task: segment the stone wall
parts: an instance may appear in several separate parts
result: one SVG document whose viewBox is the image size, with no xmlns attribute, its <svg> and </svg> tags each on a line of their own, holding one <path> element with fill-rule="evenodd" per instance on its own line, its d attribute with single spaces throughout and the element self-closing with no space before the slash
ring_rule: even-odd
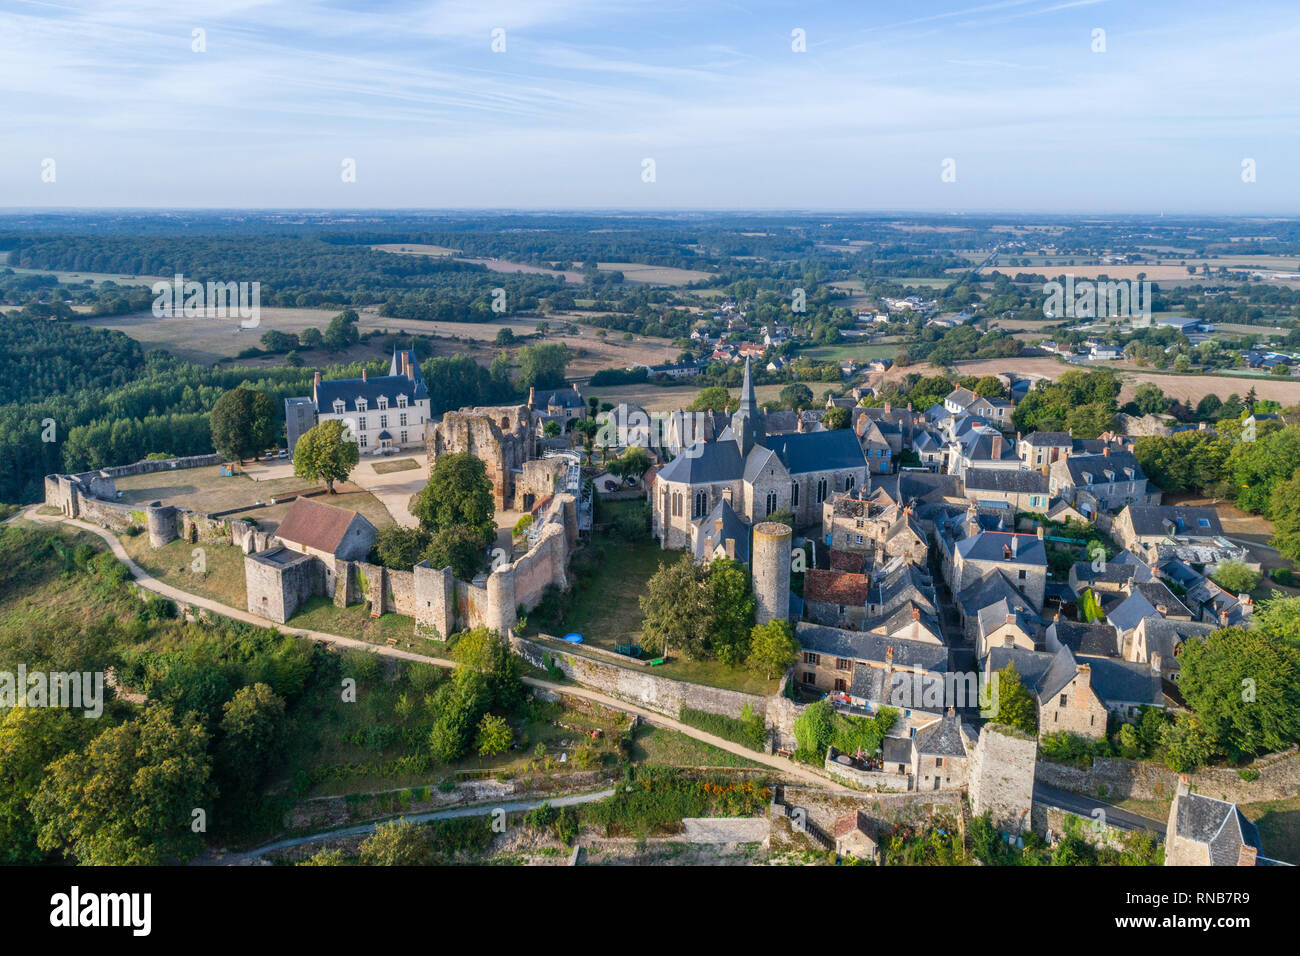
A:
<svg viewBox="0 0 1300 956">
<path fill-rule="evenodd" d="M 1074 792 L 1113 799 L 1172 799 L 1177 787 L 1178 775 L 1161 764 L 1095 757 L 1092 767 L 1085 769 L 1039 760 L 1036 772 L 1037 779 L 1047 785 Z M 1192 790 L 1203 795 L 1241 804 L 1284 799 L 1300 795 L 1300 760 L 1295 747 L 1284 752 L 1259 758 L 1248 766 L 1259 774 L 1258 779 L 1246 782 L 1234 768 L 1203 768 L 1188 775 Z"/>
<path fill-rule="evenodd" d="M 1078 822 L 1080 835 L 1094 846 L 1123 849 L 1125 830 L 1103 823 L 1100 819 L 1082 815 L 1035 802 L 1031 813 L 1033 831 L 1044 838 L 1049 844 L 1056 844 L 1066 833 L 1066 820 L 1072 819 Z"/>
<path fill-rule="evenodd" d="M 823 768 L 827 774 L 840 782 L 857 789 L 875 791 L 904 792 L 910 790 L 910 776 L 906 774 L 889 773 L 881 771 L 869 771 L 857 769 L 851 766 L 839 763 L 835 758 L 840 754 L 832 747 L 828 749 Z"/>
<path fill-rule="evenodd" d="M 922 793 L 844 794 L 809 787 L 782 786 L 782 799 L 786 805 L 805 810 L 810 821 L 828 834 L 832 833 L 835 820 L 854 810 L 859 810 L 878 822 L 887 825 L 928 823 L 936 816 L 954 817 L 961 815 L 963 794 L 957 790 Z"/>
<path fill-rule="evenodd" d="M 976 817 L 990 812 L 992 823 L 1001 831 L 1014 834 L 1024 833 L 1030 828 L 1037 747 L 1036 738 L 1013 729 L 993 724 L 985 724 L 970 760 L 968 778 L 972 811 Z"/>
<path fill-rule="evenodd" d="M 648 671 L 637 670 L 548 647 L 510 633 L 509 638 L 511 649 L 533 665 L 545 669 L 553 663 L 568 677 L 585 686 L 670 717 L 679 718 L 683 707 L 738 718 L 746 706 L 763 715 L 779 747 L 793 742 L 793 719 L 799 709 L 779 692 L 770 698 L 665 678 Z"/>
</svg>

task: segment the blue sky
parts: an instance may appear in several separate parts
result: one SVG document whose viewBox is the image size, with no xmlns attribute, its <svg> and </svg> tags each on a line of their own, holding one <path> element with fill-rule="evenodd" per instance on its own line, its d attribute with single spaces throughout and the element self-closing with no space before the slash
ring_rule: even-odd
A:
<svg viewBox="0 0 1300 956">
<path fill-rule="evenodd" d="M 407 0 L 403 2 L 142 2 L 138 0 L 0 0 L 0 206 L 668 208 L 1225 213 L 1300 213 L 1297 165 L 1300 143 L 1300 4 L 1187 0 L 995 0 L 986 3 L 937 0 L 777 3 L 736 0 Z M 343 159 L 356 160 L 356 182 L 341 180 Z M 41 182 L 42 160 L 55 160 L 55 182 Z M 791 50 L 794 29 L 806 31 L 806 53 Z M 943 160 L 955 160 L 956 182 L 941 181 Z M 494 28 L 505 29 L 505 52 L 491 51 Z M 1242 182 L 1241 163 L 1255 160 L 1256 182 Z M 205 30 L 206 53 L 191 50 L 195 29 Z M 1094 29 L 1105 30 L 1105 53 L 1092 52 Z M 646 158 L 655 162 L 655 182 L 641 178 Z"/>
</svg>

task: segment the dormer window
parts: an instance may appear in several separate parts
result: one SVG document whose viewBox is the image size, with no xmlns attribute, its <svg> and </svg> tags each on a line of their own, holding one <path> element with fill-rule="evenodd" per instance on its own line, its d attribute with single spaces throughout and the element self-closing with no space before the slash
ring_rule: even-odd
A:
<svg viewBox="0 0 1300 956">
<path fill-rule="evenodd" d="M 386 410 L 388 407 L 388 400 L 386 396 L 380 396 L 377 400 L 377 406 L 379 410 Z"/>
<path fill-rule="evenodd" d="M 345 410 L 345 403 L 341 400 L 336 399 L 333 403 L 333 410 L 335 414 L 342 414 Z"/>
<path fill-rule="evenodd" d="M 408 400 L 406 395 L 402 394 L 397 396 L 397 408 L 406 408 L 408 404 Z"/>
<path fill-rule="evenodd" d="M 357 411 L 363 412 L 368 410 L 368 402 L 365 398 L 358 397 L 355 403 Z"/>
</svg>

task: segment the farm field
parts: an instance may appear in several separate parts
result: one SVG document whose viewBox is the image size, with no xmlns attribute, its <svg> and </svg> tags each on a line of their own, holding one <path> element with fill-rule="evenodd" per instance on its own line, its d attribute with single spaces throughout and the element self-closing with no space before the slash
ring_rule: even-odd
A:
<svg viewBox="0 0 1300 956">
<path fill-rule="evenodd" d="M 801 350 L 798 356 L 820 362 L 854 360 L 859 362 L 877 358 L 892 358 L 898 351 L 899 345 L 884 344 L 868 345 L 849 343 L 843 343 L 835 345 L 822 346 Z"/>
<path fill-rule="evenodd" d="M 452 256 L 459 250 L 448 247 L 428 244 L 410 244 L 390 243 L 373 245 L 369 247 L 373 250 L 408 255 L 420 255 L 438 257 Z"/>
<path fill-rule="evenodd" d="M 704 271 L 629 262 L 597 262 L 597 270 L 605 272 L 622 272 L 626 281 L 644 284 L 679 286 L 712 278 L 712 274 Z M 511 273 L 544 274 L 556 276 L 563 275 L 566 282 L 582 285 L 583 275 L 578 271 L 554 269 L 513 262 L 497 258 L 467 257 L 456 256 L 457 261 L 481 265 L 494 272 Z M 390 243 L 369 246 L 374 250 L 407 255 L 424 255 L 438 257 L 455 256 L 456 250 L 448 247 L 424 244 L 405 244 Z"/>
<path fill-rule="evenodd" d="M 1124 383 L 1120 398 L 1121 404 L 1130 400 L 1137 385 L 1143 382 L 1151 382 L 1159 386 L 1168 397 L 1194 404 L 1211 392 L 1222 398 L 1234 392 L 1243 395 L 1253 386 L 1259 398 L 1275 400 L 1289 406 L 1300 401 L 1300 380 L 1280 380 L 1267 376 L 1235 376 L 1164 373 L 1127 367 L 1118 363 L 1097 363 L 1089 365 L 1069 365 L 1051 357 L 1018 357 L 1009 359 L 993 359 L 959 363 L 956 367 L 961 377 L 1011 372 L 1035 374 L 1055 378 L 1074 367 L 1084 370 L 1103 367 L 1116 371 Z M 912 372 L 928 375 L 940 374 L 942 370 L 925 364 L 892 368 L 886 372 L 871 376 L 873 382 L 897 380 Z"/>
</svg>

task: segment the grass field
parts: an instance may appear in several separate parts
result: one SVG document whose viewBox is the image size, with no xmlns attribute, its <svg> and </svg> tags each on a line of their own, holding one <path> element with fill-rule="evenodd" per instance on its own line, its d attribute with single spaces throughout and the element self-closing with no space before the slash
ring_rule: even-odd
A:
<svg viewBox="0 0 1300 956">
<path fill-rule="evenodd" d="M 238 547 L 215 544 L 197 544 L 177 539 L 158 549 L 150 548 L 147 533 L 133 536 L 123 535 L 118 537 L 133 561 L 153 577 L 182 590 L 243 610 L 247 610 L 247 597 L 244 572 L 244 554 Z M 203 570 L 195 570 L 196 562 Z"/>
<path fill-rule="evenodd" d="M 801 350 L 798 356 L 819 362 L 835 361 L 840 362 L 850 359 L 860 362 L 878 358 L 892 358 L 899 350 L 899 345 L 883 344 L 872 345 L 847 342 L 841 344 L 820 346 Z"/>
<path fill-rule="evenodd" d="M 385 460 L 372 462 L 370 466 L 376 474 L 387 474 L 411 470 L 420 468 L 420 464 L 414 458 L 405 458 L 394 460 Z"/>
<path fill-rule="evenodd" d="M 642 723 L 633 746 L 632 757 L 638 762 L 657 765 L 684 767 L 714 767 L 761 768 L 765 766 L 700 741 L 674 730 L 654 728 Z"/>
<path fill-rule="evenodd" d="M 1300 866 L 1300 796 L 1282 800 L 1240 805 L 1240 809 L 1259 829 L 1261 842 L 1266 856 Z"/>
<path fill-rule="evenodd" d="M 388 613 L 373 619 L 364 603 L 342 608 L 336 607 L 330 597 L 316 596 L 306 601 L 286 625 L 357 638 L 375 644 L 385 644 L 389 638 L 396 639 L 400 647 L 413 648 L 423 653 L 439 656 L 445 653 L 445 645 L 441 642 L 414 635 L 414 622 L 412 618 L 394 613 Z"/>
</svg>

